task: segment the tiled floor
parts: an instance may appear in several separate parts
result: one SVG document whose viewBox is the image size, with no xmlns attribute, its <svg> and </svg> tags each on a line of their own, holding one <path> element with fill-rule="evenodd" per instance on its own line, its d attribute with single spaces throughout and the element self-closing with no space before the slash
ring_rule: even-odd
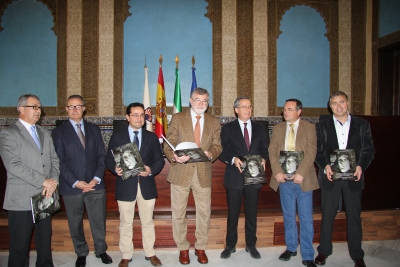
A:
<svg viewBox="0 0 400 267">
<path fill-rule="evenodd" d="M 300 254 L 294 257 L 289 262 L 283 262 L 278 260 L 279 255 L 285 250 L 285 247 L 273 246 L 275 247 L 266 247 L 258 249 L 261 254 L 261 260 L 254 260 L 244 249 L 239 249 L 227 260 L 220 259 L 220 254 L 223 250 L 206 250 L 210 262 L 206 266 L 198 263 L 192 249 L 190 252 L 191 263 L 187 266 L 217 267 L 245 267 L 278 266 L 287 267 L 302 266 Z M 372 267 L 391 267 L 400 266 L 400 240 L 386 240 L 384 241 L 367 241 L 363 242 L 363 248 L 365 252 L 365 261 L 367 266 Z M 334 243 L 334 252 L 327 260 L 325 267 L 334 267 L 355 266 L 348 254 L 347 243 Z M 53 260 L 56 267 L 75 267 L 76 255 L 72 252 L 53 252 Z M 164 266 L 182 266 L 178 260 L 178 250 L 156 250 L 157 255 L 162 262 Z M 100 260 L 95 257 L 93 253 L 87 257 L 87 267 L 95 267 L 102 266 L 117 267 L 122 255 L 117 251 L 108 251 L 108 254 L 112 257 L 114 262 L 109 265 L 103 265 Z M 135 251 L 130 267 L 151 267 L 150 263 L 144 259 L 144 255 L 143 251 Z M 0 267 L 7 266 L 8 252 L 0 252 Z M 31 251 L 30 266 L 35 267 L 36 253 Z M 316 243 L 313 248 L 316 248 Z"/>
</svg>

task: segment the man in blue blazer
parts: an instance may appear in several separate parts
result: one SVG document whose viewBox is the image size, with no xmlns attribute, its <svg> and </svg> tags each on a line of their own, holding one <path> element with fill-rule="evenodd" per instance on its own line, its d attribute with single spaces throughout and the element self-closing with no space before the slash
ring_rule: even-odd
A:
<svg viewBox="0 0 400 267">
<path fill-rule="evenodd" d="M 16 123 L 0 131 L 0 154 L 7 172 L 7 183 L 3 208 L 8 210 L 8 227 L 10 235 L 10 240 L 8 266 L 29 267 L 29 252 L 33 229 L 35 232 L 35 240 L 37 255 L 36 266 L 45 267 L 53 267 L 51 248 L 51 235 L 52 231 L 51 222 L 51 217 L 48 217 L 35 224 L 33 221 L 30 200 L 31 196 L 40 192 L 47 197 L 51 197 L 57 186 L 59 177 L 59 162 L 49 131 L 35 123 L 40 119 L 42 107 L 39 98 L 34 95 L 29 94 L 23 95 L 19 98 L 17 107 L 19 118 Z"/>
<path fill-rule="evenodd" d="M 319 168 L 318 178 L 321 191 L 322 217 L 320 239 L 320 244 L 317 249 L 319 253 L 314 262 L 319 265 L 324 265 L 328 256 L 332 254 L 332 231 L 333 225 L 337 211 L 337 206 L 341 195 L 343 195 L 347 221 L 348 244 L 350 255 L 354 262 L 356 267 L 365 267 L 364 259 L 364 252 L 361 247 L 362 236 L 361 211 L 361 204 L 362 190 L 364 187 L 364 173 L 374 157 L 375 152 L 369 123 L 365 120 L 350 114 L 348 110 L 348 97 L 344 92 L 338 91 L 331 95 L 329 101 L 329 105 L 333 112 L 332 116 L 321 121 L 316 125 L 317 141 L 317 150 L 316 163 Z M 331 151 L 337 149 L 353 149 L 356 157 L 355 181 L 332 181 L 333 173 L 330 163 L 330 155 Z"/>
<path fill-rule="evenodd" d="M 226 193 L 228 208 L 228 215 L 226 241 L 226 248 L 221 254 L 221 258 L 225 259 L 230 257 L 231 253 L 236 251 L 235 247 L 238 240 L 238 234 L 237 230 L 242 201 L 244 198 L 246 251 L 250 253 L 251 257 L 257 259 L 262 258 L 256 248 L 257 214 L 259 192 L 263 184 L 245 185 L 241 171 L 242 161 L 238 158 L 248 155 L 259 155 L 263 158 L 262 163 L 265 171 L 265 164 L 268 157 L 269 136 L 267 134 L 263 125 L 251 120 L 252 110 L 251 100 L 247 97 L 242 96 L 237 98 L 234 103 L 234 110 L 239 118 L 223 126 L 221 133 L 221 143 L 223 149 L 219 159 L 227 164 L 224 179 L 224 185 L 226 189 Z M 249 147 L 246 144 L 246 135 L 248 135 Z"/>
<path fill-rule="evenodd" d="M 127 267 L 132 260 L 133 252 L 133 245 L 132 240 L 133 234 L 132 227 L 136 204 L 137 202 L 142 229 L 142 239 L 145 258 L 154 266 L 162 266 L 161 262 L 155 254 L 154 246 L 155 238 L 155 231 L 153 219 L 153 214 L 155 202 L 158 196 L 156 186 L 155 177 L 162 169 L 165 164 L 160 144 L 156 135 L 144 129 L 145 118 L 144 107 L 142 103 L 132 103 L 127 107 L 126 114 L 126 118 L 129 124 L 128 128 L 113 133 L 109 142 L 108 149 L 105 162 L 108 170 L 116 176 L 116 197 L 118 204 L 120 215 L 120 225 L 119 229 L 120 237 L 119 248 L 123 255 L 118 267 Z M 141 172 L 137 175 L 125 180 L 121 179 L 122 169 L 117 167 L 111 149 L 113 149 L 132 142 L 135 142 L 138 147 L 141 158 L 145 166 L 145 171 Z"/>
<path fill-rule="evenodd" d="M 60 161 L 60 193 L 63 197 L 71 236 L 75 251 L 78 257 L 76 263 L 76 267 L 82 267 L 86 266 L 86 260 L 89 250 L 84 234 L 83 223 L 84 208 L 86 207 L 92 233 L 94 244 L 96 257 L 100 258 L 104 264 L 108 264 L 112 263 L 111 257 L 106 253 L 107 245 L 105 240 L 106 228 L 106 193 L 103 179 L 105 170 L 105 149 L 100 130 L 98 126 L 83 120 L 83 114 L 85 110 L 85 103 L 83 98 L 79 95 L 72 95 L 68 98 L 66 108 L 69 118 L 69 120 L 52 131 L 52 135 L 55 148 Z"/>
</svg>

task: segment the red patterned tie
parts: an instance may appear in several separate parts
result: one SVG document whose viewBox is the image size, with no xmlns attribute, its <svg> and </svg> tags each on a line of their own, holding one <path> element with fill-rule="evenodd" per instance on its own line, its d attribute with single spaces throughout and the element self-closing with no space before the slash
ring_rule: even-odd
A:
<svg viewBox="0 0 400 267">
<path fill-rule="evenodd" d="M 248 152 L 250 149 L 250 145 L 249 136 L 247 128 L 247 123 L 244 123 L 244 138 Z"/>
</svg>

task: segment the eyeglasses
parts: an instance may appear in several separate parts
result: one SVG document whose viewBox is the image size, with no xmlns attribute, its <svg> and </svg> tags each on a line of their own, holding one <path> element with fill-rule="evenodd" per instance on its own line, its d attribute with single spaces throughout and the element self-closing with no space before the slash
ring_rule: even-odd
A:
<svg viewBox="0 0 400 267">
<path fill-rule="evenodd" d="M 203 100 L 197 98 L 195 99 L 192 98 L 193 101 L 197 104 L 199 104 L 201 102 L 203 104 L 207 105 L 209 102 L 210 101 L 205 99 Z"/>
<path fill-rule="evenodd" d="M 79 110 L 83 109 L 81 108 L 85 106 L 82 105 L 71 105 L 66 107 L 70 110 L 73 110 L 75 107 L 78 111 Z"/>
<path fill-rule="evenodd" d="M 296 110 L 294 109 L 284 109 L 281 111 L 286 112 L 286 111 L 289 112 L 293 112 Z"/>
<path fill-rule="evenodd" d="M 22 106 L 25 107 L 30 107 L 34 110 L 41 110 L 42 108 L 42 106 Z"/>
<path fill-rule="evenodd" d="M 145 114 L 131 114 L 130 116 L 134 117 L 135 118 L 145 118 Z"/>
<path fill-rule="evenodd" d="M 252 109 L 252 108 L 251 104 L 250 106 L 242 106 L 236 108 L 248 109 Z"/>
</svg>

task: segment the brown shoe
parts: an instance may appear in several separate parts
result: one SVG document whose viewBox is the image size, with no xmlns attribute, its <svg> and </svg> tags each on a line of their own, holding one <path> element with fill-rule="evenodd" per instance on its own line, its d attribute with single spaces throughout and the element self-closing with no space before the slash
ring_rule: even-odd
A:
<svg viewBox="0 0 400 267">
<path fill-rule="evenodd" d="M 206 254 L 205 251 L 206 250 L 199 250 L 195 249 L 195 254 L 198 258 L 198 262 L 202 264 L 206 264 L 208 263 L 208 259 Z"/>
<path fill-rule="evenodd" d="M 150 257 L 145 257 L 146 260 L 152 262 L 150 263 L 154 266 L 162 266 L 162 263 L 161 262 L 155 254 L 154 256 Z"/>
<path fill-rule="evenodd" d="M 190 263 L 189 252 L 189 250 L 181 250 L 180 253 L 179 258 L 179 262 L 184 265 L 186 265 Z"/>
<path fill-rule="evenodd" d="M 129 263 L 130 261 L 131 263 L 132 259 L 122 259 L 119 264 L 118 267 L 128 267 Z"/>
<path fill-rule="evenodd" d="M 329 257 L 327 256 L 319 253 L 315 259 L 315 263 L 318 265 L 325 265 L 326 261 L 326 259 Z"/>
<path fill-rule="evenodd" d="M 365 263 L 363 259 L 356 259 L 355 261 L 354 259 L 355 267 L 366 267 Z"/>
</svg>

